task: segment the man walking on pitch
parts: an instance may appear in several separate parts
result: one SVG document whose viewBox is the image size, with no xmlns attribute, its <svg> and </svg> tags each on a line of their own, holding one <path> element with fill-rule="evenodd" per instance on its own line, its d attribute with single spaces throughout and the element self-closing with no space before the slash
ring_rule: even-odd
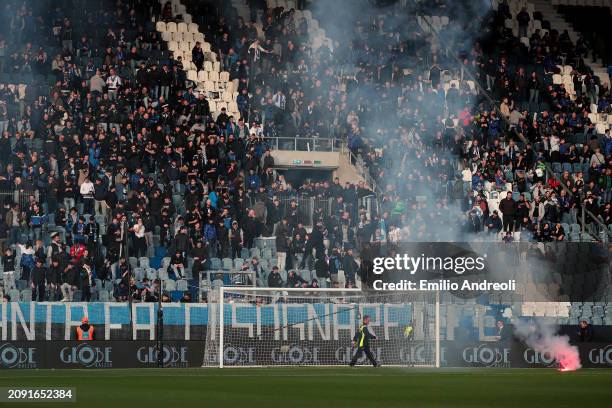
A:
<svg viewBox="0 0 612 408">
<path fill-rule="evenodd" d="M 365 315 L 363 319 L 363 323 L 360 327 L 358 333 L 356 333 L 352 342 L 352 347 L 358 347 L 349 365 L 352 367 L 356 364 L 357 360 L 365 353 L 365 354 L 373 365 L 375 367 L 379 367 L 380 365 L 375 359 L 371 352 L 369 343 L 370 339 L 377 339 L 377 337 L 370 331 L 368 326 L 370 321 L 370 316 Z"/>
</svg>

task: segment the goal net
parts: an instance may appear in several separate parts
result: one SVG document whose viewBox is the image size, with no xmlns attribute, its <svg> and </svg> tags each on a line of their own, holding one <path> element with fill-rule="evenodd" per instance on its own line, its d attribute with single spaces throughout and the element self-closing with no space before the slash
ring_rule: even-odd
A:
<svg viewBox="0 0 612 408">
<path fill-rule="evenodd" d="M 321 289 L 229 287 L 222 287 L 209 299 L 207 332 L 203 366 L 214 367 L 347 365 L 355 352 L 351 343 L 365 315 L 370 316 L 369 328 L 378 338 L 370 342 L 370 348 L 377 361 L 383 365 L 406 366 L 439 366 L 439 304 L 436 293 L 428 292 L 395 293 L 388 295 L 363 292 L 359 289 Z M 364 355 L 356 364 L 371 364 Z"/>
</svg>

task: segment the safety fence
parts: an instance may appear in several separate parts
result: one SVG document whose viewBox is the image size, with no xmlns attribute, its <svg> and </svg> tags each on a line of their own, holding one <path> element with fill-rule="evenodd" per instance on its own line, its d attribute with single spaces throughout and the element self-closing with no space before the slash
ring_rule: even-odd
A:
<svg viewBox="0 0 612 408">
<path fill-rule="evenodd" d="M 326 217 L 333 215 L 341 215 L 338 211 L 348 211 L 353 219 L 360 209 L 364 209 L 369 218 L 379 213 L 379 203 L 377 197 L 374 195 L 367 196 L 357 199 L 356 203 L 347 203 L 337 204 L 337 199 L 332 197 L 317 197 L 300 195 L 289 197 L 279 197 L 282 216 L 288 216 L 297 211 L 298 220 L 306 226 L 312 226 L 316 214 Z M 250 204 L 252 208 L 260 200 L 260 198 L 250 197 Z M 270 204 L 271 199 L 267 198 L 265 204 Z"/>
<path fill-rule="evenodd" d="M 9 203 L 18 203 L 23 211 L 29 206 L 30 201 L 30 197 L 34 197 L 38 202 L 39 196 L 39 191 L 32 188 L 17 188 L 13 189 L 4 189 L 0 190 L 0 206 Z"/>
</svg>

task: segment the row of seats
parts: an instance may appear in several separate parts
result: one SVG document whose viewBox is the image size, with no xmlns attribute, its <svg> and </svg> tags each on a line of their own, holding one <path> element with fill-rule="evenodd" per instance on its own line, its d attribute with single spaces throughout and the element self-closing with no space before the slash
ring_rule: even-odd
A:
<svg viewBox="0 0 612 408">
<path fill-rule="evenodd" d="M 204 41 L 204 34 L 200 32 L 197 24 L 193 23 L 188 24 L 184 22 L 178 23 L 171 22 L 165 23 L 160 21 L 156 23 L 156 30 L 162 34 L 162 39 L 167 42 L 168 49 L 174 53 L 175 57 L 182 56 L 183 61 L 187 61 L 187 79 L 197 85 L 198 92 L 204 93 L 209 101 L 210 110 L 214 119 L 220 114 L 222 107 L 226 109 L 228 115 L 239 120 L 240 114 L 236 101 L 237 94 L 234 83 L 230 81 L 229 72 L 225 71 L 220 72 L 221 66 L 216 53 L 211 50 L 211 44 Z M 192 50 L 195 45 L 195 41 L 200 41 L 206 59 L 201 70 L 197 71 L 192 61 Z M 187 13 L 185 7 L 177 0 L 173 0 L 173 9 L 182 10 L 184 13 L 174 13 L 174 15 Z"/>
<path fill-rule="evenodd" d="M 11 300 L 11 301 L 15 301 L 30 302 L 32 299 L 32 289 L 22 289 L 24 290 L 12 289 L 7 293 Z M 113 301 L 113 292 L 105 289 L 97 289 L 97 288 L 91 292 L 91 297 L 90 301 L 108 302 Z M 84 300 L 82 291 L 78 290 L 73 293 L 72 302 L 79 302 Z M 58 301 L 62 299 L 54 299 Z"/>
<path fill-rule="evenodd" d="M 522 314 L 525 316 L 535 316 L 568 317 L 570 316 L 570 307 L 571 303 L 567 302 L 524 302 L 522 306 Z"/>
<path fill-rule="evenodd" d="M 194 23 L 178 22 L 180 23 L 157 21 L 156 24 L 156 31 L 163 33 L 190 33 L 200 35 L 199 28 L 198 24 Z"/>
<path fill-rule="evenodd" d="M 191 70 L 187 72 L 187 78 L 195 82 L 204 82 L 209 81 L 218 82 L 220 81 L 226 83 L 230 81 L 230 77 L 229 72 L 225 71 L 220 72 L 213 70 L 212 66 L 213 64 L 209 61 L 205 61 L 210 64 L 205 63 L 203 67 L 204 69 L 199 71 Z"/>
<path fill-rule="evenodd" d="M 195 42 L 200 42 L 202 46 L 203 52 L 211 52 L 211 47 L 210 43 L 206 42 L 204 34 L 200 32 L 175 32 L 161 31 L 161 36 L 163 40 L 167 42 L 182 43 L 190 43 L 195 44 Z M 191 50 L 193 45 L 188 49 Z M 179 49 L 179 47 L 176 48 Z"/>
<path fill-rule="evenodd" d="M 590 168 L 590 163 L 584 162 L 586 163 L 568 163 L 552 162 L 551 166 L 554 173 L 561 173 L 566 171 L 570 173 L 577 173 L 579 172 L 588 173 L 588 169 Z"/>
<path fill-rule="evenodd" d="M 449 24 L 449 16 L 417 16 L 417 23 L 425 33 L 429 33 L 433 30 L 433 31 L 437 32 L 441 30 Z"/>
<path fill-rule="evenodd" d="M 296 7 L 296 0 L 267 0 L 266 3 L 268 8 L 274 8 L 281 7 L 287 10 L 294 9 L 295 17 L 298 21 L 302 18 L 306 19 L 308 27 L 308 33 L 310 41 L 310 45 L 313 50 L 319 49 L 322 45 L 326 45 L 331 51 L 333 48 L 333 43 L 331 39 L 327 37 L 324 29 L 320 28 L 317 20 L 312 17 L 312 13 L 308 10 L 298 10 Z"/>
<path fill-rule="evenodd" d="M 27 85 L 22 83 L 7 83 L 6 78 L 5 80 L 0 81 L 0 83 L 3 83 L 5 87 L 9 89 L 11 93 L 17 92 L 18 97 L 21 101 L 25 98 L 26 94 Z"/>
</svg>

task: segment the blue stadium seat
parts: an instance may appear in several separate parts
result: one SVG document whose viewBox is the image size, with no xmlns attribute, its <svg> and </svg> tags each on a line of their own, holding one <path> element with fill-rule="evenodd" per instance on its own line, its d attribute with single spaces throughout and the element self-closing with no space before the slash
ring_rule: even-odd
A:
<svg viewBox="0 0 612 408">
<path fill-rule="evenodd" d="M 222 269 L 221 259 L 215 257 L 210 259 L 211 269 L 215 270 L 220 269 Z"/>
<path fill-rule="evenodd" d="M 158 278 L 163 281 L 165 281 L 169 279 L 168 273 L 166 268 L 157 268 Z"/>
<path fill-rule="evenodd" d="M 133 273 L 136 280 L 139 281 L 143 281 L 141 280 L 145 277 L 145 273 L 143 269 L 139 267 L 132 269 L 132 273 Z"/>
<path fill-rule="evenodd" d="M 582 163 L 582 170 L 586 178 L 586 173 L 588 173 L 588 170 L 590 166 L 590 164 L 587 160 L 586 162 Z"/>
<path fill-rule="evenodd" d="M 149 266 L 153 268 L 157 269 L 161 267 L 162 259 L 161 257 L 156 256 L 149 259 Z"/>
<path fill-rule="evenodd" d="M 98 300 L 101 302 L 106 302 L 110 301 L 110 295 L 108 291 L 103 289 L 98 291 Z"/>
<path fill-rule="evenodd" d="M 32 299 L 32 290 L 28 288 L 21 291 L 20 296 L 21 301 L 28 302 L 30 302 Z"/>
<path fill-rule="evenodd" d="M 148 279 L 153 280 L 157 279 L 158 277 L 158 272 L 156 268 L 150 267 L 146 270 L 146 275 Z"/>
<path fill-rule="evenodd" d="M 299 275 L 305 280 L 309 283 L 311 282 L 312 278 L 311 271 L 309 270 L 299 270 Z"/>
<path fill-rule="evenodd" d="M 241 249 L 240 258 L 245 259 L 249 258 L 250 253 L 248 248 L 243 248 Z"/>
<path fill-rule="evenodd" d="M 586 232 L 582 233 L 580 233 L 580 238 L 582 242 L 593 242 L 595 241 L 594 237 L 590 234 Z"/>
<path fill-rule="evenodd" d="M 591 306 L 589 305 L 583 305 L 582 310 L 582 314 L 580 315 L 584 318 L 588 318 L 592 316 L 593 316 L 593 311 Z"/>
<path fill-rule="evenodd" d="M 15 302 L 20 300 L 20 291 L 16 289 L 11 289 L 8 293 L 9 296 L 12 302 Z"/>
<path fill-rule="evenodd" d="M 163 258 L 165 257 L 167 252 L 166 248 L 162 246 L 159 246 L 155 248 L 155 256 L 158 257 Z"/>
<path fill-rule="evenodd" d="M 232 259 L 230 258 L 223 258 L 222 263 L 222 269 L 227 270 L 231 270 L 234 264 Z"/>
<path fill-rule="evenodd" d="M 173 302 L 179 302 L 183 295 L 183 292 L 178 290 L 173 290 L 175 291 L 170 291 L 170 297 Z"/>
<path fill-rule="evenodd" d="M 271 258 L 272 256 L 272 250 L 269 248 L 264 248 L 261 252 L 261 254 L 262 258 L 267 259 Z"/>
<path fill-rule="evenodd" d="M 179 291 L 184 291 L 188 290 L 188 284 L 187 280 L 180 280 L 176 282 L 176 290 Z"/>
<path fill-rule="evenodd" d="M 147 257 L 141 257 L 137 259 L 140 267 L 146 270 L 147 269 L 149 268 L 149 258 Z"/>
<path fill-rule="evenodd" d="M 566 171 L 570 173 L 571 174 L 573 169 L 571 163 L 562 163 L 562 168 L 564 172 Z"/>
</svg>

